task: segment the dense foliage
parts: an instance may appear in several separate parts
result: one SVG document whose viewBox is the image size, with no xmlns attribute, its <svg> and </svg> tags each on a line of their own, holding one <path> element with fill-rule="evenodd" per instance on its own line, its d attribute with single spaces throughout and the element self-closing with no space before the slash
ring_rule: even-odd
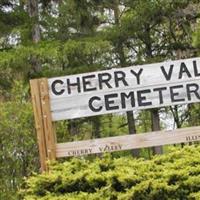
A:
<svg viewBox="0 0 200 200">
<path fill-rule="evenodd" d="M 47 199 L 56 200 L 90 200 L 98 200 L 96 199 L 112 200 L 116 199 L 123 200 L 166 200 L 173 199 L 198 200 L 200 196 L 200 146 L 187 146 L 183 149 L 172 148 L 168 154 L 160 156 L 155 156 L 152 160 L 136 159 L 129 157 L 124 157 L 112 159 L 111 157 L 107 155 L 102 158 L 98 158 L 94 161 L 91 161 L 83 159 L 73 159 L 69 162 L 66 162 L 62 164 L 55 163 L 50 166 L 50 172 L 33 176 L 26 180 L 25 189 L 21 193 L 25 200 L 49 200 Z"/>
<path fill-rule="evenodd" d="M 13 95 L 10 101 L 0 102 L 0 183 L 0 199 L 16 199 L 16 191 L 20 182 L 21 183 L 23 177 L 30 175 L 31 171 L 36 171 L 39 167 L 38 157 L 32 155 L 37 155 L 38 152 L 37 147 L 34 128 L 34 123 L 32 111 L 32 107 L 30 102 L 26 101 L 27 95 L 27 86 L 25 89 L 20 82 L 15 82 L 15 89 L 10 93 Z"/>
<path fill-rule="evenodd" d="M 0 5 L 0 184 L 0 199 L 17 199 L 15 195 L 24 177 L 29 176 L 32 171 L 39 172 L 39 160 L 30 95 L 29 80 L 34 78 L 59 76 L 113 68 L 124 67 L 132 65 L 182 58 L 195 57 L 200 54 L 200 30 L 199 26 L 200 10 L 200 0 L 113 0 L 107 1 L 87 0 L 1 0 Z M 56 123 L 58 143 L 76 140 L 119 135 L 133 133 L 147 132 L 153 129 L 153 119 L 151 110 L 134 113 L 134 117 L 125 113 L 118 115 L 99 116 L 64 121 Z M 200 123 L 199 104 L 175 106 L 157 110 L 157 127 L 165 128 L 171 123 L 170 128 L 199 125 Z M 140 150 L 139 156 L 148 157 L 152 156 L 152 150 Z M 119 155 L 130 155 L 130 152 L 124 152 Z M 106 183 L 108 187 L 107 192 L 111 186 Z M 80 161 L 72 161 L 78 163 Z M 82 193 L 78 195 L 86 195 Z"/>
</svg>

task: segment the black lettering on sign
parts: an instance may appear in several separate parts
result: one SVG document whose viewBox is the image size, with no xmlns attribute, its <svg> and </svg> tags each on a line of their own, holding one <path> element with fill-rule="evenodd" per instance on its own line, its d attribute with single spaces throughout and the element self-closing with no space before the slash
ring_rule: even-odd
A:
<svg viewBox="0 0 200 200">
<path fill-rule="evenodd" d="M 163 93 L 161 93 L 165 90 L 167 90 L 167 87 L 159 87 L 161 88 L 156 88 L 152 90 L 154 91 L 158 91 L 159 95 L 159 100 L 160 102 L 158 103 L 163 104 Z"/>
<path fill-rule="evenodd" d="M 122 71 L 115 71 L 114 74 L 115 86 L 118 87 L 119 87 L 119 82 L 122 82 L 124 86 L 128 86 L 128 84 L 125 78 L 126 78 L 126 74 Z"/>
<path fill-rule="evenodd" d="M 162 72 L 165 77 L 167 81 L 171 80 L 172 73 L 173 71 L 174 65 L 170 65 L 169 71 L 167 73 L 166 71 L 164 67 L 165 66 L 162 66 L 160 67 Z"/>
<path fill-rule="evenodd" d="M 116 93 L 113 94 L 105 95 L 105 106 L 106 110 L 111 111 L 109 110 L 114 110 L 119 109 L 119 106 L 112 105 L 116 102 L 115 101 L 111 99 L 115 98 L 114 99 L 118 97 L 118 94 Z"/>
<path fill-rule="evenodd" d="M 149 102 L 145 100 L 147 99 L 145 95 L 144 97 L 143 94 L 146 94 L 151 92 L 151 90 L 149 89 L 145 89 L 147 90 L 143 90 L 137 91 L 138 101 L 138 105 L 141 106 L 147 106 L 152 105 L 152 102 L 149 101 Z"/>
<path fill-rule="evenodd" d="M 200 135 L 197 135 L 193 136 L 186 136 L 186 140 L 187 142 L 191 142 L 194 141 L 192 142 L 196 141 L 200 141 Z"/>
<path fill-rule="evenodd" d="M 112 78 L 111 74 L 107 73 L 100 73 L 102 74 L 98 74 L 99 85 L 99 89 L 103 89 L 103 85 L 106 85 L 108 89 L 109 88 L 113 88 L 112 87 L 109 82 L 110 82 L 111 78 Z"/>
<path fill-rule="evenodd" d="M 193 63 L 194 73 L 195 77 L 199 77 L 200 75 L 200 71 L 199 73 L 196 61 L 193 61 Z"/>
<path fill-rule="evenodd" d="M 59 90 L 61 91 L 56 90 L 56 84 L 62 85 L 65 83 L 61 80 L 57 80 L 53 81 L 53 82 L 51 86 L 52 92 L 56 95 L 61 95 L 66 91 L 63 89 Z"/>
<path fill-rule="evenodd" d="M 179 92 L 175 92 L 176 89 L 180 89 L 183 88 L 183 85 L 179 85 L 175 86 L 171 86 L 170 88 L 170 92 L 171 100 L 173 102 L 181 102 L 186 100 L 183 98 L 179 98 L 177 97 L 181 94 Z"/>
<path fill-rule="evenodd" d="M 99 147 L 99 150 L 103 153 L 104 152 L 108 152 L 117 151 L 122 149 L 122 145 L 120 144 L 115 144 L 111 145 L 106 145 L 103 147 Z"/>
<path fill-rule="evenodd" d="M 91 81 L 92 78 L 96 78 L 95 77 L 94 73 L 93 75 L 89 75 L 85 76 L 82 77 L 83 87 L 83 91 L 85 92 L 97 90 L 97 88 L 95 87 L 91 87 L 92 84 Z"/>
<path fill-rule="evenodd" d="M 89 99 L 89 108 L 94 112 L 98 112 L 102 110 L 102 106 L 97 107 L 93 105 L 95 104 L 92 104 L 96 101 L 101 101 L 101 98 L 97 96 L 95 96 Z"/>
<path fill-rule="evenodd" d="M 126 99 L 130 99 L 132 109 L 134 106 L 135 108 L 135 103 L 134 92 L 131 92 L 128 94 L 122 92 L 121 95 L 121 101 L 122 109 L 126 108 Z"/>
<path fill-rule="evenodd" d="M 192 93 L 197 97 L 195 98 L 200 99 L 200 94 L 199 85 L 194 83 L 192 84 L 186 84 L 186 89 L 188 100 L 191 100 L 192 99 L 191 95 Z"/>
<path fill-rule="evenodd" d="M 139 86 L 140 82 L 140 77 L 143 71 L 143 68 L 139 68 L 141 69 L 137 72 L 133 71 L 135 70 L 130 70 L 131 73 L 135 76 L 137 80 L 137 83 Z"/>
<path fill-rule="evenodd" d="M 77 87 L 77 90 L 79 94 L 81 92 L 80 79 L 78 76 L 76 79 L 76 82 L 72 83 L 71 84 L 70 79 L 67 79 L 67 84 L 68 94 L 71 94 L 71 87 Z"/>
<path fill-rule="evenodd" d="M 92 149 L 90 148 L 86 149 L 82 149 L 74 150 L 69 150 L 68 152 L 68 156 L 78 156 L 90 154 L 92 153 Z"/>
<path fill-rule="evenodd" d="M 182 79 L 184 72 L 188 77 L 189 78 L 193 77 L 192 76 L 189 71 L 185 63 L 183 62 L 182 61 L 180 68 L 179 77 L 177 78 Z"/>
</svg>

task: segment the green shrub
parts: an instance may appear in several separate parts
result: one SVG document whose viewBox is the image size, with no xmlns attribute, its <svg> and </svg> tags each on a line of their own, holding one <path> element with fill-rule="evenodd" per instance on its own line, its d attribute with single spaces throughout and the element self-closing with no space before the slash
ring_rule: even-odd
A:
<svg viewBox="0 0 200 200">
<path fill-rule="evenodd" d="M 29 176 L 32 171 L 37 171 L 39 168 L 38 150 L 36 141 L 36 137 L 31 103 L 28 100 L 28 87 L 23 85 L 22 81 L 15 81 L 12 91 L 9 95 L 10 95 L 9 100 L 5 101 L 0 101 L 0 200 L 16 200 L 16 193 L 22 181 L 24 176 Z"/>
<path fill-rule="evenodd" d="M 187 146 L 182 149 L 172 148 L 168 154 L 156 156 L 150 160 L 139 159 L 135 159 L 131 157 L 116 158 L 112 159 L 108 154 L 101 159 L 99 157 L 92 161 L 78 158 L 74 158 L 67 162 L 63 163 L 52 163 L 50 167 L 50 172 L 32 176 L 26 180 L 24 188 L 20 191 L 20 195 L 26 200 L 81 200 L 133 200 L 165 200 L 172 199 L 177 200 L 182 199 L 187 200 L 192 199 L 196 200 L 200 199 L 200 146 Z"/>
</svg>

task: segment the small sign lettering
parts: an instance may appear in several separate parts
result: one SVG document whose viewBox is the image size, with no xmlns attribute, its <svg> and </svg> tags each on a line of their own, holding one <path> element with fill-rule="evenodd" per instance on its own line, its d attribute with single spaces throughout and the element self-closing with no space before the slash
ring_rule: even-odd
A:
<svg viewBox="0 0 200 200">
<path fill-rule="evenodd" d="M 68 156 L 78 156 L 90 154 L 92 153 L 92 149 L 90 148 L 86 149 L 82 149 L 74 150 L 69 150 L 68 152 Z"/>
<path fill-rule="evenodd" d="M 199 141 L 200 139 L 200 135 L 196 135 L 194 136 L 187 136 L 186 139 L 187 142 Z"/>
<path fill-rule="evenodd" d="M 108 152 L 117 151 L 122 149 L 122 145 L 118 144 L 114 145 L 107 145 L 104 147 L 99 147 L 100 152 Z"/>
</svg>

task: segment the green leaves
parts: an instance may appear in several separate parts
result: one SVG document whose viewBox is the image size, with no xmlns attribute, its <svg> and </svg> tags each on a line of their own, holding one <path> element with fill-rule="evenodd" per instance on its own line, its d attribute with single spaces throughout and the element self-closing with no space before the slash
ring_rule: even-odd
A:
<svg viewBox="0 0 200 200">
<path fill-rule="evenodd" d="M 200 38 L 199 40 L 200 36 L 200 24 L 199 24 L 196 30 L 193 34 L 193 44 L 196 48 L 200 48 Z"/>
<path fill-rule="evenodd" d="M 72 72 L 70 73 L 93 71 L 108 67 L 110 54 L 109 53 L 111 49 L 111 47 L 108 41 L 99 40 L 98 38 L 86 38 L 88 39 L 76 40 L 70 40 L 63 45 L 63 56 L 69 61 L 64 63 L 67 65 L 66 68 L 71 68 Z M 73 67 L 75 71 L 77 72 L 73 72 Z"/>
<path fill-rule="evenodd" d="M 199 196 L 200 184 L 200 146 L 187 146 L 183 149 L 172 148 L 170 153 L 165 155 L 155 157 L 151 160 L 135 159 L 128 157 L 113 159 L 108 156 L 91 161 L 73 158 L 73 159 L 62 164 L 58 164 L 54 163 L 50 169 L 49 173 L 34 176 L 29 178 L 26 182 L 26 187 L 21 192 L 26 200 L 36 199 L 40 200 L 49 199 L 61 200 L 82 199 L 109 199 L 127 200 L 136 199 L 146 200 L 155 199 L 191 199 L 194 197 Z"/>
<path fill-rule="evenodd" d="M 69 74 L 85 72 L 90 71 L 94 71 L 102 68 L 109 67 L 110 54 L 109 54 L 111 47 L 109 42 L 101 40 L 87 38 L 89 39 L 75 40 L 70 40 L 64 43 L 56 41 L 52 41 L 40 42 L 39 44 L 27 46 L 20 46 L 14 49 L 7 51 L 0 52 L 0 70 L 11 69 L 13 73 L 21 71 L 24 75 L 24 77 L 31 76 L 31 77 L 44 76 L 49 77 L 64 74 Z M 42 68 L 38 75 L 34 70 L 34 66 L 32 62 L 32 58 L 37 58 L 38 62 L 40 63 Z"/>
<path fill-rule="evenodd" d="M 0 164 L 0 176 L 1 188 L 0 199 L 8 198 L 11 199 L 16 199 L 15 192 L 17 188 L 22 181 L 23 177 L 30 175 L 31 171 L 35 170 L 36 172 L 39 167 L 39 163 L 37 153 L 36 136 L 34 130 L 34 123 L 32 113 L 32 107 L 30 103 L 26 102 L 27 94 L 27 88 L 23 87 L 22 83 L 16 82 L 16 91 L 13 90 L 13 96 L 10 98 L 15 100 L 4 102 L 0 102 Z"/>
</svg>

